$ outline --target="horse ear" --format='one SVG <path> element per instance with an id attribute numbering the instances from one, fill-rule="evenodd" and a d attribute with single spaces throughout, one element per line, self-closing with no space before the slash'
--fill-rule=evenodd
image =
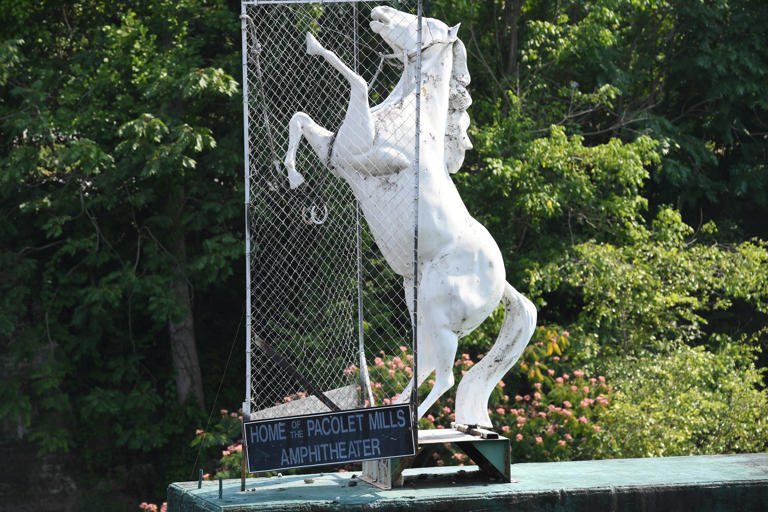
<path id="1" fill-rule="evenodd" d="M 457 38 L 458 36 L 458 31 L 461 25 L 461 22 L 453 27 L 449 27 L 449 37 L 450 39 Z"/>
<path id="2" fill-rule="evenodd" d="M 467 65 L 467 55 L 465 47 L 463 43 L 460 39 L 457 39 L 453 45 L 453 64 L 452 79 L 454 80 L 463 86 L 467 86 L 470 82 L 470 77 Z"/>

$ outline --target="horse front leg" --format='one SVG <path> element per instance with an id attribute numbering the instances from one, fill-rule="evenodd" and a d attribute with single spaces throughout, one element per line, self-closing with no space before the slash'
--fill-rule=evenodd
<path id="1" fill-rule="evenodd" d="M 425 321 L 419 336 L 419 350 L 421 351 L 422 344 L 430 344 L 433 357 L 430 366 L 434 366 L 435 374 L 435 383 L 427 396 L 418 406 L 418 418 L 423 417 L 434 403 L 447 391 L 454 385 L 453 367 L 458 345 L 458 335 L 449 328 L 442 326 L 441 322 Z M 422 374 L 420 364 L 418 374 Z M 425 309 L 424 314 L 430 315 Z"/>
<path id="2" fill-rule="evenodd" d="M 289 143 L 284 162 L 287 172 L 290 188 L 294 189 L 300 185 L 305 181 L 304 177 L 296 171 L 296 154 L 303 135 L 306 138 L 313 150 L 321 161 L 327 164 L 327 160 L 332 136 L 332 132 L 315 123 L 305 112 L 297 112 L 292 117 L 289 123 Z"/>
<path id="3" fill-rule="evenodd" d="M 346 79 L 350 86 L 350 94 L 348 106 L 344 121 L 337 135 L 337 140 L 341 142 L 339 150 L 345 154 L 356 155 L 367 152 L 372 148 L 375 132 L 375 125 L 370 110 L 368 98 L 368 84 L 361 76 L 352 70 L 333 52 L 324 48 L 312 34 L 308 32 L 306 38 L 308 54 L 321 56 Z"/>

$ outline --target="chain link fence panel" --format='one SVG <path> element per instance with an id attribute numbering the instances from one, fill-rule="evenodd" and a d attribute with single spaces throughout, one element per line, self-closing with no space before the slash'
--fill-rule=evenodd
<path id="1" fill-rule="evenodd" d="M 377 108 L 399 84 L 410 55 L 394 55 L 385 41 L 371 29 L 372 9 L 385 4 L 403 12 L 416 12 L 416 2 L 327 1 L 318 4 L 297 1 L 245 2 L 244 64 L 247 150 L 247 218 L 249 238 L 250 363 L 246 406 L 250 409 L 250 419 L 283 417 L 394 403 L 413 373 L 412 292 L 399 274 L 414 267 L 415 192 L 412 178 L 392 184 L 393 192 L 361 208 L 350 185 L 332 163 L 357 142 L 363 147 L 369 134 L 361 127 L 358 141 L 346 134 L 345 148 L 336 147 L 335 140 L 346 116 L 359 114 L 353 105 L 360 105 L 360 84 L 350 77 L 356 74 L 367 86 L 367 99 L 375 117 Z M 416 103 L 406 101 L 397 115 L 376 120 L 389 126 L 381 133 L 396 134 L 384 143 L 396 148 L 416 141 Z M 414 162 L 398 162 L 363 157 L 359 165 L 374 174 L 391 166 L 406 166 L 402 173 L 414 173 Z M 302 139 L 295 151 L 295 161 L 285 164 L 297 133 Z M 386 255 L 376 241 L 387 239 Z M 297 174 L 289 180 L 291 163 Z"/>

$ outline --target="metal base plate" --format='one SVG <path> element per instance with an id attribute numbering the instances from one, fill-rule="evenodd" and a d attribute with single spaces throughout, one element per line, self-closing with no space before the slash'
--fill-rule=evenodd
<path id="1" fill-rule="evenodd" d="M 455 444 L 475 462 L 483 474 L 487 475 L 489 479 L 501 482 L 512 482 L 510 468 L 511 463 L 509 439 L 502 436 L 492 439 L 485 438 L 456 429 L 437 429 L 433 430 L 419 430 L 418 435 L 419 450 L 414 458 L 380 460 L 364 462 L 361 479 L 381 489 L 389 489 L 402 486 L 403 482 L 402 470 L 408 467 L 425 467 L 438 444 L 448 443 Z M 457 426 L 463 430 L 472 431 L 476 429 L 464 426 Z"/>

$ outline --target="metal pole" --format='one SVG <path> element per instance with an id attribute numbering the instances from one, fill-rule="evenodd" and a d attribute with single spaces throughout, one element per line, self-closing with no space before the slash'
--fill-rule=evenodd
<path id="1" fill-rule="evenodd" d="M 415 137 L 414 168 L 414 236 L 413 259 L 413 348 L 413 383 L 410 400 L 413 405 L 412 412 L 412 418 L 414 445 L 418 445 L 418 311 L 419 255 L 418 251 L 419 231 L 420 143 L 421 93 L 422 51 L 422 23 L 423 11 L 422 0 L 417 0 L 417 44 L 416 67 L 416 88 Z"/>
<path id="2" fill-rule="evenodd" d="M 246 479 L 247 473 L 246 469 L 247 459 L 247 451 L 246 446 L 248 445 L 244 443 L 242 451 L 241 468 L 241 492 L 244 492 L 246 488 Z"/>
<path id="3" fill-rule="evenodd" d="M 356 248 L 357 268 L 357 284 L 358 320 L 358 345 L 360 372 L 361 390 L 361 405 L 364 406 L 366 398 L 368 398 L 369 406 L 374 407 L 372 391 L 370 387 L 365 353 L 364 332 L 363 287 L 362 252 L 362 221 L 360 207 L 356 201 L 356 230 L 357 244 Z M 352 4 L 353 29 L 353 69 L 357 74 L 359 71 L 359 41 L 358 12 L 357 3 Z"/>
<path id="4" fill-rule="evenodd" d="M 251 288 L 251 250 L 250 243 L 251 239 L 249 218 L 250 200 L 250 156 L 248 122 L 249 118 L 248 105 L 247 49 L 247 16 L 245 3 L 241 3 L 241 28 L 242 38 L 241 45 L 243 86 L 242 84 L 243 104 L 244 166 L 245 204 L 245 247 L 246 269 L 246 319 L 245 332 L 246 342 L 245 346 L 246 354 L 246 387 L 245 400 L 242 407 L 244 420 L 250 420 L 251 390 L 251 325 L 252 321 Z"/>
<path id="5" fill-rule="evenodd" d="M 286 5 L 289 4 L 324 3 L 355 3 L 369 1 L 371 0 L 246 0 L 241 3 L 248 5 L 259 5 L 282 4 Z"/>

